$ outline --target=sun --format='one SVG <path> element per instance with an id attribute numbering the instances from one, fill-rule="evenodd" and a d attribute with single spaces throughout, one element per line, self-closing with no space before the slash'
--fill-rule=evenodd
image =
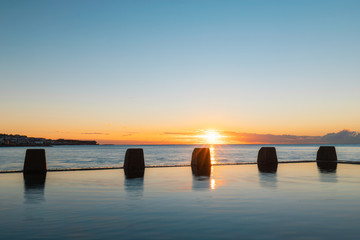
<path id="1" fill-rule="evenodd" d="M 198 136 L 198 137 L 208 144 L 221 144 L 222 142 L 222 140 L 221 140 L 224 136 L 221 135 L 218 131 L 214 130 L 206 130 L 202 132 L 205 134 L 199 135 Z"/>
<path id="2" fill-rule="evenodd" d="M 208 131 L 204 137 L 207 141 L 209 143 L 215 143 L 219 138 L 220 134 L 218 132 L 212 131 Z"/>

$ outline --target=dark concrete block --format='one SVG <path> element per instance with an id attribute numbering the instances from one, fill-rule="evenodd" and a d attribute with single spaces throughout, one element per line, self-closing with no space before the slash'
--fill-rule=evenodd
<path id="1" fill-rule="evenodd" d="M 210 176 L 211 174 L 211 164 L 210 149 L 208 148 L 196 148 L 193 150 L 191 163 L 192 173 L 196 176 Z"/>
<path id="2" fill-rule="evenodd" d="M 334 146 L 320 146 L 317 152 L 317 156 L 316 158 L 317 164 L 319 171 L 324 173 L 331 172 L 336 172 L 337 166 L 337 157 L 336 150 Z"/>
<path id="3" fill-rule="evenodd" d="M 260 172 L 271 173 L 273 173 L 277 171 L 278 163 L 278 161 L 275 147 L 263 147 L 259 150 L 258 154 L 257 161 L 258 168 Z"/>
<path id="4" fill-rule="evenodd" d="M 24 173 L 38 174 L 42 174 L 47 172 L 47 167 L 46 160 L 45 149 L 27 149 L 25 157 L 24 165 L 23 170 Z"/>
<path id="5" fill-rule="evenodd" d="M 24 186 L 29 189 L 34 188 L 42 187 L 43 188 L 45 184 L 47 174 L 45 173 L 37 174 L 25 173 L 23 174 L 24 182 Z"/>
<path id="6" fill-rule="evenodd" d="M 125 176 L 128 178 L 134 178 L 143 177 L 144 175 L 145 169 L 145 165 L 143 149 L 141 148 L 130 148 L 126 151 L 124 163 L 124 168 Z"/>
<path id="7" fill-rule="evenodd" d="M 44 173 L 23 173 L 24 181 L 24 195 L 25 203 L 33 204 L 38 203 L 44 201 L 44 193 L 46 177 L 46 172 Z"/>
<path id="8" fill-rule="evenodd" d="M 334 146 L 320 146 L 317 152 L 316 162 L 317 161 L 328 161 L 335 162 L 337 161 L 337 157 L 336 150 Z"/>
<path id="9" fill-rule="evenodd" d="M 337 162 L 335 161 L 317 161 L 317 165 L 320 172 L 323 173 L 335 173 L 337 168 Z"/>

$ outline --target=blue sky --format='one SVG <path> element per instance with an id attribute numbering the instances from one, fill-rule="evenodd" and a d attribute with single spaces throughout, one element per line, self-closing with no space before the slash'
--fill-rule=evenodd
<path id="1" fill-rule="evenodd" d="M 49 135 L 69 129 L 69 135 L 76 136 L 77 129 L 84 131 L 95 131 L 122 132 L 122 127 L 132 132 L 140 131 L 159 132 L 210 128 L 253 133 L 319 135 L 347 128 L 358 131 L 360 118 L 358 111 L 360 82 L 360 1 L 138 1 L 0 1 L 0 55 L 1 107 L 3 114 L 3 131 L 29 132 Z"/>

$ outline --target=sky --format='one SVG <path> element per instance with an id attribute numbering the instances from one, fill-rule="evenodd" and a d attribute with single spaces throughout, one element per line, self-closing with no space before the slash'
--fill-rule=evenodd
<path id="1" fill-rule="evenodd" d="M 351 141 L 358 138 L 360 118 L 359 104 L 360 76 L 360 1 L 302 0 L 265 0 L 221 1 L 201 0 L 91 1 L 61 0 L 41 1 L 0 0 L 0 133 L 25 135 L 36 137 L 96 140 L 101 143 L 144 144 L 199 143 L 212 140 L 216 143 L 292 143 L 317 142 L 327 136 L 349 136 Z"/>

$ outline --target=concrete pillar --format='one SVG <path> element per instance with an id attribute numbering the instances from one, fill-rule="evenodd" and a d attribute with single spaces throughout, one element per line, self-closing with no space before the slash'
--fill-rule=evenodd
<path id="1" fill-rule="evenodd" d="M 24 182 L 24 199 L 26 204 L 35 204 L 43 202 L 45 200 L 44 195 L 46 177 L 46 173 L 35 173 L 37 174 L 29 173 L 25 173 L 23 174 Z"/>
<path id="2" fill-rule="evenodd" d="M 336 150 L 334 146 L 320 146 L 318 150 L 316 160 L 318 168 L 321 172 L 335 172 L 337 168 L 337 157 Z"/>
<path id="3" fill-rule="evenodd" d="M 192 158 L 191 163 L 192 173 L 196 176 L 210 176 L 211 174 L 211 164 L 210 149 L 208 148 L 195 148 L 192 153 Z"/>
<path id="4" fill-rule="evenodd" d="M 143 149 L 141 148 L 130 148 L 126 151 L 124 163 L 124 168 L 125 176 L 128 178 L 134 178 L 143 177 L 144 175 L 145 169 L 145 165 Z"/>
<path id="5" fill-rule="evenodd" d="M 335 162 L 337 161 L 337 157 L 336 150 L 334 146 L 320 146 L 317 152 L 317 156 L 316 161 L 328 161 Z"/>
<path id="6" fill-rule="evenodd" d="M 317 165 L 320 172 L 325 173 L 332 173 L 336 172 L 337 166 L 337 162 L 331 162 L 321 161 L 317 161 Z"/>
<path id="7" fill-rule="evenodd" d="M 275 147 L 263 147 L 259 150 L 258 154 L 257 161 L 258 168 L 260 172 L 273 173 L 277 171 L 278 161 Z"/>
<path id="8" fill-rule="evenodd" d="M 47 172 L 47 165 L 46 160 L 45 149 L 27 149 L 23 168 L 23 173 L 26 174 L 43 174 Z"/>

